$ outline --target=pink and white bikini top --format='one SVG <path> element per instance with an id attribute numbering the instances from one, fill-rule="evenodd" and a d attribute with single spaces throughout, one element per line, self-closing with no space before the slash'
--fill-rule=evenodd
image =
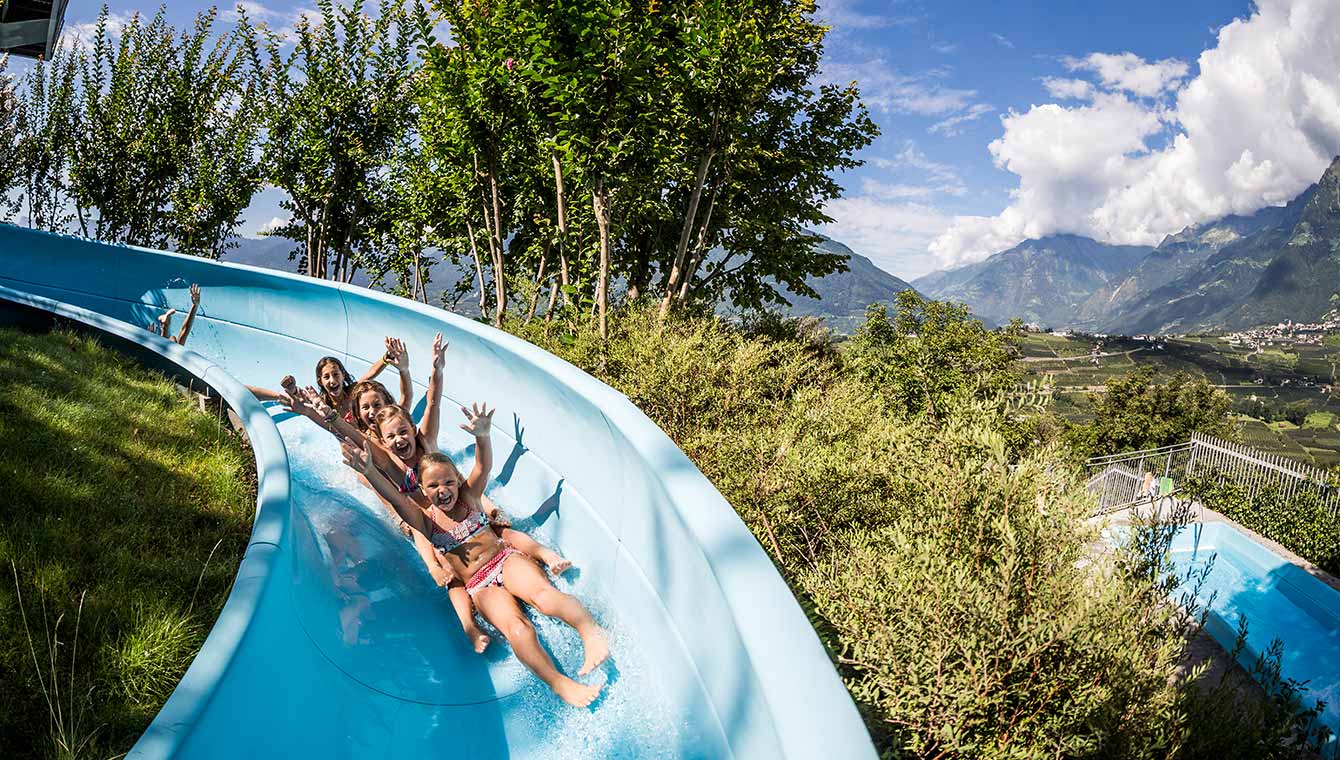
<path id="1" fill-rule="evenodd" d="M 482 532 L 490 528 L 491 524 L 486 514 L 481 510 L 475 510 L 450 529 L 443 529 L 439 527 L 436 520 L 430 520 L 431 524 L 429 539 L 432 544 L 444 552 L 452 551 Z M 440 508 L 433 506 L 437 511 L 441 512 Z"/>

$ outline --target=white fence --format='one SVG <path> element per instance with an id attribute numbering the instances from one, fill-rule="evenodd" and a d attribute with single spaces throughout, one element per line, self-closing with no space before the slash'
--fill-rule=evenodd
<path id="1" fill-rule="evenodd" d="M 1173 495 L 1179 491 L 1185 479 L 1193 475 L 1213 477 L 1234 483 L 1250 497 L 1255 497 L 1262 489 L 1271 488 L 1286 500 L 1307 492 L 1313 493 L 1334 515 L 1340 507 L 1340 489 L 1331 484 L 1327 473 L 1320 468 L 1257 451 L 1244 445 L 1229 442 L 1196 432 L 1189 443 L 1093 458 L 1087 462 L 1088 489 L 1099 497 L 1099 514 L 1119 509 L 1153 498 Z"/>

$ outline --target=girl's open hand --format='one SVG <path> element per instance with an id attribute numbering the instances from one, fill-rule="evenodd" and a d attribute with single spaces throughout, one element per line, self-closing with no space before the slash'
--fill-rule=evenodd
<path id="1" fill-rule="evenodd" d="M 326 403 L 319 392 L 313 387 L 309 385 L 302 391 L 302 395 L 307 404 L 318 414 L 323 417 L 327 417 L 333 414 L 334 410 Z"/>
<path id="2" fill-rule="evenodd" d="M 432 348 L 433 356 L 433 366 L 434 370 L 440 370 L 444 368 L 445 364 L 445 354 L 448 344 L 443 338 L 442 334 L 438 332 L 435 337 L 434 343 Z"/>
<path id="3" fill-rule="evenodd" d="M 490 436 L 492 416 L 495 410 L 489 410 L 486 404 L 472 404 L 470 409 L 462 406 L 461 410 L 467 419 L 467 423 L 461 424 L 460 428 L 477 438 Z"/>
<path id="4" fill-rule="evenodd" d="M 192 284 L 189 289 L 191 302 L 193 306 L 198 306 L 201 299 L 201 292 L 198 284 Z"/>
<path id="5" fill-rule="evenodd" d="M 356 443 L 346 440 L 341 443 L 342 454 L 346 465 L 365 476 L 370 476 L 375 468 L 365 443 Z"/>
<path id="6" fill-rule="evenodd" d="M 406 372 L 410 369 L 408 350 L 406 345 L 401 339 L 388 336 L 385 340 L 386 344 L 386 356 L 390 358 L 397 368 L 402 372 Z"/>

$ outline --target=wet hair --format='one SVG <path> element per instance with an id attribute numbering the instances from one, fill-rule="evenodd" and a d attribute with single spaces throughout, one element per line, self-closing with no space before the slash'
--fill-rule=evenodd
<path id="1" fill-rule="evenodd" d="M 428 455 L 428 449 L 422 434 L 415 425 L 411 415 L 405 408 L 395 404 L 390 404 L 375 412 L 372 429 L 367 433 L 380 443 L 382 436 L 382 428 L 384 424 L 395 419 L 403 419 L 412 431 L 415 442 L 415 453 L 420 456 L 420 468 L 423 461 L 422 457 Z"/>
<path id="2" fill-rule="evenodd" d="M 316 384 L 320 396 L 325 403 L 333 408 L 338 409 L 340 405 L 326 389 L 321 381 L 322 372 L 326 366 L 333 365 L 339 369 L 344 379 L 342 385 L 346 398 L 349 398 L 349 392 L 355 384 L 347 370 L 339 359 L 333 356 L 325 356 L 318 360 L 315 370 Z"/>
<path id="3" fill-rule="evenodd" d="M 417 469 L 420 475 L 420 480 L 423 473 L 429 465 L 439 465 L 449 467 L 452 473 L 455 477 L 459 485 L 464 486 L 465 478 L 453 460 L 448 456 L 439 452 L 424 453 L 421 458 Z"/>
<path id="4" fill-rule="evenodd" d="M 383 384 L 375 380 L 365 380 L 353 384 L 348 390 L 347 395 L 350 401 L 355 426 L 362 432 L 368 432 L 368 427 L 358 409 L 358 400 L 361 396 L 370 391 L 379 392 L 387 406 L 395 406 L 395 400 Z"/>

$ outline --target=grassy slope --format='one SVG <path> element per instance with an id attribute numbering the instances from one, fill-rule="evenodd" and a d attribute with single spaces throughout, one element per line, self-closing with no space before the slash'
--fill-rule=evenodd
<path id="1" fill-rule="evenodd" d="M 63 715 L 75 742 L 91 735 L 90 754 L 102 756 L 126 751 L 146 726 L 184 672 L 223 602 L 249 535 L 254 508 L 254 459 L 235 436 L 181 395 L 160 376 L 150 374 L 93 341 L 67 333 L 33 335 L 0 328 L 0 486 L 6 495 L 0 504 L 0 678 L 0 746 L 7 757 L 63 756 L 53 741 L 52 722 L 29 647 L 31 642 L 48 691 L 52 685 L 50 641 L 58 639 L 55 657 Z M 31 635 L 25 634 L 12 563 L 15 569 Z"/>

